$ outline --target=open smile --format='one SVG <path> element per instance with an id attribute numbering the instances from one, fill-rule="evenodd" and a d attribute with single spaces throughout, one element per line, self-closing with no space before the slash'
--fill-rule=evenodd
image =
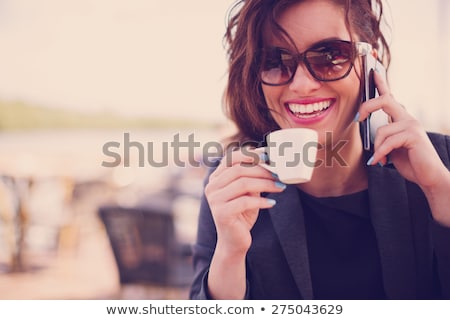
<path id="1" fill-rule="evenodd" d="M 325 100 L 312 103 L 288 103 L 287 108 L 294 116 L 300 119 L 308 119 L 320 116 L 322 114 L 329 109 L 332 104 L 333 104 L 334 100 L 330 99 L 329 100 Z"/>
<path id="2" fill-rule="evenodd" d="M 314 125 L 321 122 L 331 114 L 334 109 L 336 102 L 336 98 L 305 98 L 303 99 L 299 99 L 287 101 L 285 103 L 286 112 L 289 114 L 293 122 L 299 125 L 306 126 Z"/>

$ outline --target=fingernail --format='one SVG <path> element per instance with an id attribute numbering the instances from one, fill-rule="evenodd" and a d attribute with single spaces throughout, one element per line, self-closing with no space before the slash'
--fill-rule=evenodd
<path id="1" fill-rule="evenodd" d="M 384 167 L 384 164 L 380 161 L 379 163 L 378 161 L 378 166 L 380 167 Z"/>
<path id="2" fill-rule="evenodd" d="M 374 160 L 374 156 L 373 156 L 368 160 L 367 165 L 372 165 L 372 164 Z"/>
<path id="3" fill-rule="evenodd" d="M 284 189 L 283 190 L 287 187 L 284 183 L 280 182 L 275 182 L 275 186 L 280 189 Z"/>
<path id="4" fill-rule="evenodd" d="M 360 114 L 361 113 L 357 112 L 353 121 L 354 122 L 359 122 Z"/>
<path id="5" fill-rule="evenodd" d="M 265 162 L 267 162 L 269 159 L 267 153 L 263 152 L 259 154 L 260 159 Z"/>
<path id="6" fill-rule="evenodd" d="M 273 178 L 278 179 L 279 179 L 279 176 L 275 173 L 271 173 Z"/>
<path id="7" fill-rule="evenodd" d="M 272 199 L 266 199 L 269 205 L 273 206 L 276 205 L 276 200 Z"/>

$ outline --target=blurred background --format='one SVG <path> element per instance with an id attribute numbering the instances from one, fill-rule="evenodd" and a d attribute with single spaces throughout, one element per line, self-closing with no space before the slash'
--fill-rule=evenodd
<path id="1" fill-rule="evenodd" d="M 0 299 L 186 299 L 192 274 L 190 246 L 195 238 L 197 214 L 205 171 L 204 158 L 232 130 L 222 113 L 221 99 L 226 77 L 226 58 L 222 43 L 227 11 L 233 0 L 158 1 L 151 0 L 0 0 L 0 208 Z M 392 90 L 398 100 L 431 131 L 450 132 L 450 104 L 446 96 L 450 88 L 450 0 L 413 1 L 390 0 L 387 8 L 390 39 L 393 58 L 389 75 Z"/>

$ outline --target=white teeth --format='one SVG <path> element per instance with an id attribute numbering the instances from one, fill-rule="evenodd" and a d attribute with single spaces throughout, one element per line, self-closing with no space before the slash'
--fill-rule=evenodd
<path id="1" fill-rule="evenodd" d="M 298 114 L 310 114 L 314 112 L 317 112 L 322 111 L 330 107 L 331 103 L 330 99 L 329 101 L 325 101 L 309 104 L 289 104 L 289 108 L 293 113 Z"/>

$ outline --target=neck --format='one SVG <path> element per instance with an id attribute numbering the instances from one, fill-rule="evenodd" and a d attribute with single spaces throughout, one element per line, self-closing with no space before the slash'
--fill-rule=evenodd
<path id="1" fill-rule="evenodd" d="M 341 141 L 334 143 L 326 143 L 324 147 L 317 153 L 317 166 L 314 170 L 311 181 L 307 183 L 296 185 L 303 191 L 317 197 L 328 197 L 345 195 L 361 191 L 367 189 L 368 181 L 365 161 L 364 160 L 362 143 L 359 137 L 359 131 L 356 138 L 355 133 L 347 142 Z"/>

